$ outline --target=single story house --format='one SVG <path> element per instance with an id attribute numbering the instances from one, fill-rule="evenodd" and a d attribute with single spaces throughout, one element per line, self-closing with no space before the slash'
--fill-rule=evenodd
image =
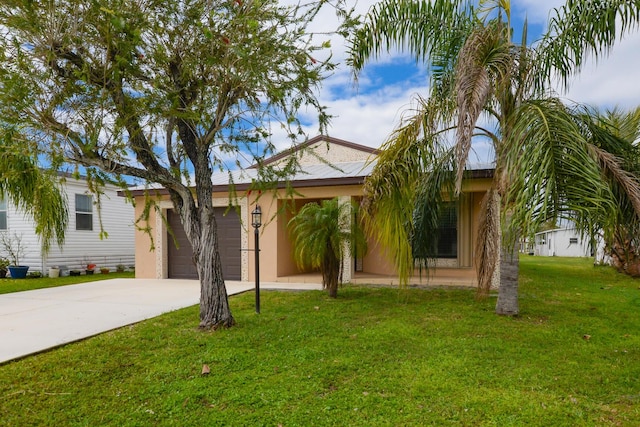
<path id="1" fill-rule="evenodd" d="M 71 269 L 83 270 L 91 263 L 114 270 L 119 263 L 128 267 L 134 265 L 134 207 L 123 198 L 118 196 L 118 186 L 106 185 L 101 200 L 101 208 L 99 214 L 94 198 L 90 193 L 86 181 L 67 174 L 60 174 L 64 178 L 62 187 L 68 201 L 69 222 L 63 247 L 58 247 L 54 242 L 47 254 L 43 253 L 40 239 L 35 232 L 35 226 L 31 218 L 11 203 L 0 198 L 0 233 L 7 233 L 9 237 L 18 236 L 25 250 L 20 263 L 30 267 L 29 271 L 39 271 L 46 274 L 50 267 L 58 266 L 63 268 L 63 273 Z M 100 215 L 104 230 L 109 234 L 107 238 L 100 239 Z M 8 256 L 0 246 L 0 257 Z"/>
<path id="2" fill-rule="evenodd" d="M 372 170 L 377 150 L 368 147 L 331 137 L 320 136 L 309 140 L 296 149 L 278 154 L 265 161 L 271 165 L 293 155 L 298 156 L 305 171 L 290 178 L 295 191 L 293 204 L 298 211 L 304 204 L 337 197 L 343 202 L 360 201 L 363 196 L 363 182 Z M 254 231 L 251 225 L 251 213 L 255 208 L 257 195 L 248 191 L 255 169 L 234 172 L 234 182 L 239 212 L 226 209 L 230 202 L 228 173 L 215 174 L 213 178 L 215 187 L 212 197 L 218 207 L 217 218 L 221 256 L 225 280 L 253 281 L 255 277 L 254 253 Z M 429 282 L 473 286 L 477 284 L 473 260 L 474 243 L 477 233 L 477 218 L 482 198 L 491 184 L 493 167 L 487 165 L 471 169 L 469 176 L 463 183 L 463 191 L 459 201 L 449 210 L 451 219 L 446 225 L 449 238 L 446 255 L 437 261 L 437 267 Z M 198 278 L 191 257 L 191 249 L 179 220 L 166 191 L 156 190 L 162 213 L 167 219 L 180 246 L 177 250 L 161 216 L 152 210 L 150 220 L 155 249 L 150 252 L 150 236 L 141 231 L 136 231 L 136 278 Z M 309 272 L 301 271 L 293 260 L 291 242 L 287 225 L 295 213 L 283 208 L 291 196 L 286 194 L 284 183 L 272 194 L 262 194 L 259 200 L 264 224 L 260 230 L 260 280 L 267 282 L 282 282 L 319 281 L 319 275 L 309 277 Z M 396 271 L 385 251 L 370 237 L 369 252 L 361 259 L 346 260 L 343 269 L 343 282 L 397 283 Z M 138 187 L 131 192 L 136 199 L 136 217 L 142 213 L 145 190 Z M 417 276 L 413 282 L 425 282 L 427 278 Z"/>
<path id="3" fill-rule="evenodd" d="M 602 239 L 597 237 L 593 246 L 589 236 L 582 236 L 574 227 L 565 227 L 539 232 L 535 234 L 534 255 L 543 256 L 576 257 L 592 257 L 599 253 L 604 251 L 604 244 Z"/>

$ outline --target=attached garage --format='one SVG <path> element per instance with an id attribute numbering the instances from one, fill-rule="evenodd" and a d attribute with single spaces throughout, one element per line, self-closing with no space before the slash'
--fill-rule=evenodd
<path id="1" fill-rule="evenodd" d="M 218 231 L 219 248 L 224 278 L 226 280 L 241 280 L 241 226 L 240 219 L 236 211 L 230 209 L 225 216 L 226 207 L 215 208 L 215 212 Z M 170 209 L 167 213 L 167 219 L 179 245 L 177 249 L 172 236 L 167 232 L 167 239 L 168 277 L 178 279 L 198 279 L 197 271 L 193 262 L 191 245 L 187 238 L 178 214 Z"/>

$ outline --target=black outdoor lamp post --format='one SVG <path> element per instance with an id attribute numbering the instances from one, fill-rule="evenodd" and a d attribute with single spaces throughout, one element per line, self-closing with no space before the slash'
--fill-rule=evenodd
<path id="1" fill-rule="evenodd" d="M 261 217 L 262 215 L 260 206 L 256 205 L 255 209 L 251 212 L 252 218 L 252 226 L 254 227 L 255 243 L 255 297 L 256 313 L 260 314 L 260 284 L 259 275 L 260 271 L 259 264 L 259 229 L 262 224 Z"/>

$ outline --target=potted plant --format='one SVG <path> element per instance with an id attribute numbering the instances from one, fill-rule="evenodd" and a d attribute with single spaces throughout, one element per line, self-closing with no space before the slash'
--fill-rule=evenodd
<path id="1" fill-rule="evenodd" d="M 60 276 L 60 268 L 57 266 L 53 266 L 49 268 L 48 278 L 56 278 Z"/>
<path id="2" fill-rule="evenodd" d="M 85 272 L 88 276 L 89 275 L 93 274 L 97 264 L 89 262 L 86 267 Z"/>
<path id="3" fill-rule="evenodd" d="M 9 269 L 7 269 L 10 262 L 7 258 L 0 257 L 0 278 L 5 278 L 7 274 L 8 270 Z"/>
<path id="4" fill-rule="evenodd" d="M 7 233 L 0 233 L 0 243 L 7 254 L 10 262 L 8 266 L 8 269 L 12 278 L 17 279 L 26 277 L 28 272 L 29 266 L 24 266 L 20 264 L 20 258 L 24 255 L 25 247 L 22 241 L 22 236 L 15 233 L 12 236 Z"/>
<path id="5" fill-rule="evenodd" d="M 101 273 L 104 274 L 108 274 L 110 270 L 110 269 L 106 267 L 101 267 L 103 268 L 100 268 Z"/>
<path id="6" fill-rule="evenodd" d="M 125 271 L 125 266 L 122 264 L 118 264 L 116 267 L 116 272 L 121 273 Z"/>

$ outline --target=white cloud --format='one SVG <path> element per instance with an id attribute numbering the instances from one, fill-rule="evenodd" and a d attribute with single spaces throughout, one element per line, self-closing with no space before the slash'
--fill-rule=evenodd
<path id="1" fill-rule="evenodd" d="M 568 91 L 560 93 L 571 101 L 602 107 L 611 107 L 617 105 L 624 108 L 630 108 L 640 105 L 640 55 L 640 33 L 637 32 L 617 41 L 610 56 L 601 58 L 598 64 L 592 62 L 587 64 L 576 78 L 572 80 Z M 517 4 L 513 3 L 515 9 L 514 13 L 521 18 L 527 16 L 530 23 L 541 25 L 545 29 L 550 16 L 551 10 L 562 6 L 566 2 L 563 0 L 520 0 Z"/>
<path id="2" fill-rule="evenodd" d="M 512 2 L 512 19 L 522 19 L 527 18 L 529 23 L 542 25 L 546 27 L 546 25 L 549 19 L 552 9 L 561 7 L 566 2 L 563 0 L 520 0 Z"/>
<path id="3" fill-rule="evenodd" d="M 329 113 L 335 116 L 329 129 L 329 134 L 334 137 L 373 147 L 379 147 L 397 126 L 402 116 L 409 108 L 414 94 L 427 95 L 428 77 L 426 71 L 413 69 L 406 79 L 395 77 L 390 84 L 376 69 L 376 65 L 407 64 L 407 57 L 394 52 L 370 63 L 359 76 L 358 85 L 354 86 L 352 72 L 345 64 L 346 48 L 343 40 L 337 36 L 331 36 L 333 60 L 339 64 L 335 74 L 325 81 L 319 95 L 322 104 L 329 108 Z M 590 64 L 584 68 L 565 95 L 572 101 L 606 107 L 617 105 L 624 107 L 633 107 L 640 104 L 640 70 L 640 32 L 618 42 L 610 56 L 602 59 L 598 65 Z M 565 4 L 563 0 L 521 0 L 513 3 L 513 21 L 518 21 L 526 15 L 530 24 L 540 30 L 544 28 L 549 18 L 551 9 Z M 328 8 L 321 13 L 313 27 L 315 31 L 332 31 L 337 25 L 334 12 Z M 310 137 L 317 135 L 317 125 L 311 116 L 303 116 L 303 121 L 314 123 L 306 128 Z M 357 11 L 365 13 L 375 1 L 357 2 Z M 480 160 L 486 157 L 487 147 L 481 144 L 477 147 Z M 530 34 L 530 40 L 538 39 L 539 34 Z M 284 140 L 281 148 L 288 148 L 288 141 Z M 398 72 L 403 72 L 401 67 L 397 67 Z"/>
<path id="4" fill-rule="evenodd" d="M 416 93 L 427 94 L 427 87 L 405 87 L 397 86 L 382 86 L 378 90 L 365 94 L 358 94 L 329 102 L 330 113 L 336 115 L 329 131 L 330 135 L 361 144 L 377 148 L 383 143 L 400 122 L 403 113 L 409 109 L 409 103 Z"/>
<path id="5" fill-rule="evenodd" d="M 640 54 L 640 33 L 636 33 L 617 43 L 610 56 L 601 58 L 598 64 L 592 63 L 585 67 L 571 85 L 568 92 L 565 96 L 573 101 L 581 103 L 587 103 L 594 106 L 608 107 L 619 106 L 625 108 L 632 108 L 640 105 Z"/>

